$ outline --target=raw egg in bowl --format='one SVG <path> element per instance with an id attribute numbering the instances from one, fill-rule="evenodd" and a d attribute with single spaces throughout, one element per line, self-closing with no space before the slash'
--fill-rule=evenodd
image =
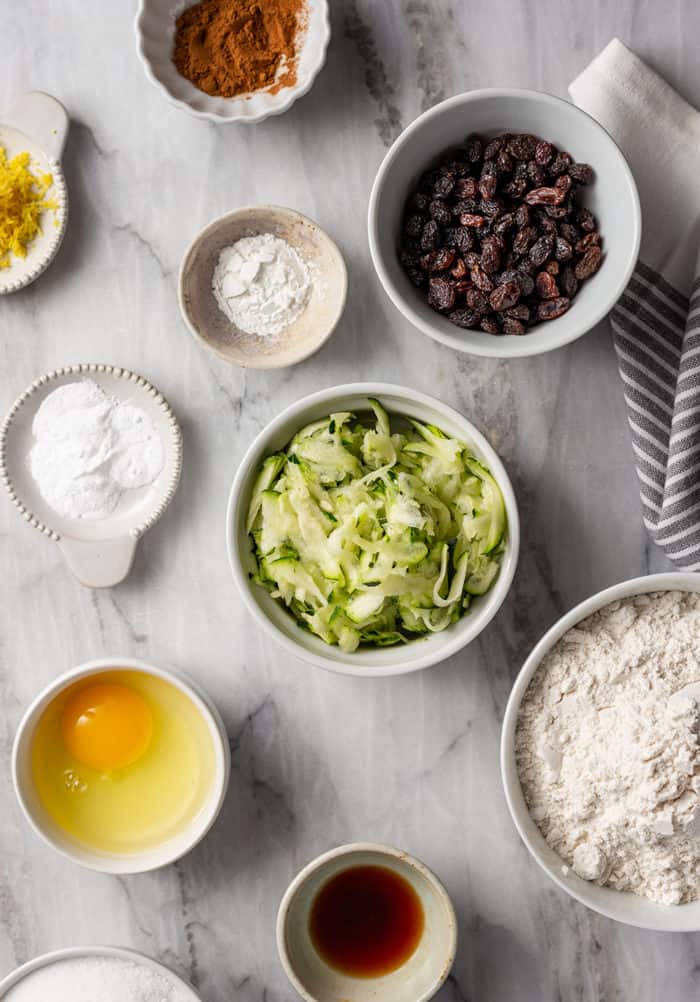
<path id="1" fill-rule="evenodd" d="M 225 728 L 216 708 L 200 690 L 172 674 L 133 659 L 92 661 L 59 677 L 36 698 L 20 723 L 13 749 L 13 778 L 17 797 L 30 824 L 47 843 L 81 865 L 106 872 L 121 873 L 142 872 L 173 862 L 192 848 L 210 829 L 223 803 L 230 771 L 230 753 Z"/>

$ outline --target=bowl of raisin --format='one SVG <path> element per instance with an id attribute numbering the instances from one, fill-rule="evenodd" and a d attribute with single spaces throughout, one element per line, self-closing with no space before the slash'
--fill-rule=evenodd
<path id="1" fill-rule="evenodd" d="M 408 126 L 392 146 L 380 167 L 370 197 L 368 220 L 370 250 L 376 273 L 394 305 L 423 333 L 462 352 L 499 357 L 533 355 L 563 346 L 589 331 L 608 313 L 628 283 L 638 255 L 642 220 L 634 178 L 618 146 L 595 120 L 567 101 L 542 93 L 522 90 L 484 90 L 465 93 L 441 102 Z"/>

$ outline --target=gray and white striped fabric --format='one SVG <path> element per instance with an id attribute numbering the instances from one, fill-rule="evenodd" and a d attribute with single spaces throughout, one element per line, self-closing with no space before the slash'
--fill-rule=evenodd
<path id="1" fill-rule="evenodd" d="M 644 522 L 654 540 L 678 567 L 688 570 L 700 570 L 700 278 L 696 279 L 689 299 L 677 291 L 658 273 L 640 261 L 626 290 L 611 315 L 620 373 L 622 378 L 640 486 Z"/>

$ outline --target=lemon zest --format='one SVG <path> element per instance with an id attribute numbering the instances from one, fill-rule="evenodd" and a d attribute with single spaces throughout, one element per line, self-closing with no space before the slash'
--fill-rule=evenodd
<path id="1" fill-rule="evenodd" d="M 41 217 L 43 212 L 58 209 L 58 204 L 55 198 L 45 198 L 53 183 L 53 176 L 49 173 L 34 174 L 30 169 L 30 154 L 23 151 L 8 161 L 6 150 L 0 145 L 0 270 L 11 266 L 11 254 L 18 258 L 26 257 L 28 245 L 42 232 Z"/>

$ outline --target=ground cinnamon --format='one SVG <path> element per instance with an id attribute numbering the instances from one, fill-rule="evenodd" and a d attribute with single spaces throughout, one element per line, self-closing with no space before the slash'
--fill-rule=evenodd
<path id="1" fill-rule="evenodd" d="M 305 10 L 305 0 L 203 0 L 182 13 L 177 19 L 173 57 L 177 70 L 200 89 L 211 95 L 226 97 L 245 94 L 264 89 L 272 93 L 296 83 L 297 48 Z"/>

